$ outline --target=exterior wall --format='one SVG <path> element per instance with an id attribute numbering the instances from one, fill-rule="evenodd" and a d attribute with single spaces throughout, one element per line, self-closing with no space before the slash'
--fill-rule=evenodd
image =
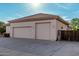
<path id="1" fill-rule="evenodd" d="M 55 41 L 56 39 L 56 34 L 55 36 L 56 32 L 56 21 L 54 20 L 48 20 L 44 21 L 35 21 L 35 23 L 46 22 L 50 22 L 51 23 L 50 26 L 50 39 L 48 40 Z"/>
<path id="2" fill-rule="evenodd" d="M 34 28 L 34 22 L 22 22 L 20 23 L 11 23 L 11 29 L 10 36 L 13 37 L 13 34 L 14 28 L 22 27 L 27 26 L 32 26 L 32 29 L 30 38 L 36 39 L 34 37 L 34 30 L 35 26 Z M 22 30 L 23 34 L 24 32 L 23 31 L 25 30 Z M 19 39 L 21 37 L 20 35 Z M 21 32 L 21 34 L 22 34 L 22 33 Z"/>
<path id="3" fill-rule="evenodd" d="M 6 33 L 10 33 L 10 26 L 6 26 Z"/>
<path id="4" fill-rule="evenodd" d="M 66 25 L 59 21 L 55 20 L 43 20 L 41 21 L 35 21 L 25 22 L 15 23 L 11 23 L 10 26 L 10 36 L 13 37 L 13 28 L 16 27 L 21 27 L 28 26 L 32 26 L 31 34 L 30 38 L 35 39 L 35 23 L 46 22 L 50 22 L 51 23 L 50 26 L 50 40 L 55 41 L 57 38 L 57 31 L 62 29 L 60 28 L 63 27 L 63 29 L 67 30 L 65 29 L 67 29 L 67 25 Z M 22 34 L 22 33 L 21 32 L 21 34 Z M 26 36 L 26 38 L 27 38 L 27 37 Z"/>
<path id="5" fill-rule="evenodd" d="M 32 31 L 31 36 L 30 38 L 35 39 L 35 23 L 46 22 L 50 22 L 51 23 L 50 28 L 51 26 L 50 31 L 50 40 L 56 40 L 56 20 L 45 20 L 41 21 L 37 21 L 27 22 L 13 23 L 9 24 L 11 25 L 10 28 L 11 28 L 10 33 L 11 38 L 13 33 L 11 32 L 13 32 L 13 28 L 16 27 L 28 26 L 32 26 L 32 30 L 31 33 Z"/>
<path id="6" fill-rule="evenodd" d="M 56 20 L 52 20 L 51 23 L 51 36 L 50 36 L 52 41 L 55 41 L 57 38 L 56 32 L 57 34 L 56 25 Z"/>
<path id="7" fill-rule="evenodd" d="M 57 36 L 58 30 L 67 30 L 68 29 L 68 25 L 65 24 L 61 22 L 56 20 L 56 38 L 57 40 Z"/>
<path id="8" fill-rule="evenodd" d="M 58 30 L 67 30 L 68 28 L 69 27 L 65 24 L 61 22 L 56 20 L 57 24 L 56 22 L 57 26 L 56 25 L 57 29 Z"/>

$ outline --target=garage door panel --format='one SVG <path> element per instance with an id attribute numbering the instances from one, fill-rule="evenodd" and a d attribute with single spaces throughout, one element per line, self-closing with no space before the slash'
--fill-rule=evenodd
<path id="1" fill-rule="evenodd" d="M 36 24 L 36 39 L 40 39 L 49 40 L 50 38 L 50 23 L 45 23 L 43 24 Z"/>
<path id="2" fill-rule="evenodd" d="M 31 38 L 32 36 L 32 29 L 30 28 L 14 28 L 14 37 L 19 38 Z"/>

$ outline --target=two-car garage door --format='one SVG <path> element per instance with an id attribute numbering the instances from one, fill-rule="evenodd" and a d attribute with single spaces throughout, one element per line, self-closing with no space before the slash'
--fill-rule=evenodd
<path id="1" fill-rule="evenodd" d="M 32 38 L 32 28 L 30 27 L 25 26 L 23 27 L 18 27 L 14 28 L 13 33 L 13 37 L 18 38 Z"/>
<path id="2" fill-rule="evenodd" d="M 17 28 L 19 27 L 15 28 L 14 29 L 14 35 L 13 36 L 17 38 L 32 38 L 34 36 L 37 40 L 38 39 L 49 40 L 50 38 L 50 23 L 39 23 L 35 24 L 35 34 L 36 35 L 32 35 L 34 34 L 34 32 L 31 31 L 34 31 L 34 29 L 33 28 L 21 27 Z"/>

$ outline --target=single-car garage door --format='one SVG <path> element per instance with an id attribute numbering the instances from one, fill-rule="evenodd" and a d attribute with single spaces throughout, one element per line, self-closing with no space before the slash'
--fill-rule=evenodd
<path id="1" fill-rule="evenodd" d="M 41 39 L 46 40 L 50 40 L 50 23 L 37 23 L 36 26 L 36 39 Z"/>
<path id="2" fill-rule="evenodd" d="M 32 38 L 32 30 L 31 26 L 27 26 L 25 27 L 18 27 L 14 28 L 13 32 L 13 36 L 16 38 Z"/>

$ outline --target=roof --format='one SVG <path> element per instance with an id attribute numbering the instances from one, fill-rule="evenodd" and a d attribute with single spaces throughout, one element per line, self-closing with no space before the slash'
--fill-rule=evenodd
<path id="1" fill-rule="evenodd" d="M 60 17 L 56 15 L 47 14 L 41 13 L 37 13 L 39 14 L 36 14 L 29 16 L 16 19 L 9 21 L 7 22 L 13 23 L 22 22 L 33 21 L 46 20 L 50 20 L 55 19 L 60 21 L 67 25 L 69 25 L 69 23 L 65 21 Z"/>

